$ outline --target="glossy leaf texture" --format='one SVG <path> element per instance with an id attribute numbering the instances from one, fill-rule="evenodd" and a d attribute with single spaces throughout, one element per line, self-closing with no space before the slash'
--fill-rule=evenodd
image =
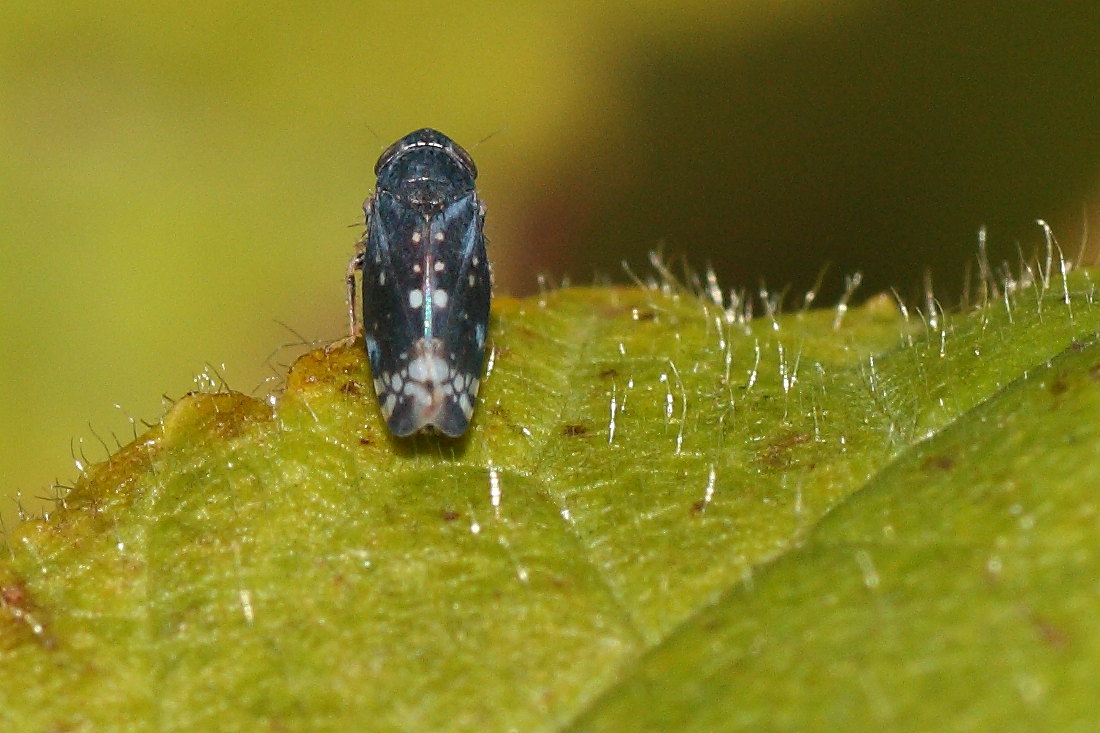
<path id="1" fill-rule="evenodd" d="M 877 295 L 861 306 L 746 317 L 745 310 L 661 280 L 638 288 L 566 288 L 526 300 L 497 299 L 481 405 L 464 439 L 390 437 L 371 394 L 365 355 L 351 346 L 311 352 L 295 363 L 282 393 L 267 402 L 229 392 L 191 395 L 177 402 L 158 425 L 88 473 L 50 516 L 9 529 L 0 579 L 0 723 L 9 730 L 609 730 L 1037 728 L 1070 730 L 1087 726 L 1100 662 L 1097 469 L 1100 446 L 1100 308 L 1089 271 L 984 290 L 983 304 L 956 314 L 900 308 L 891 297 Z"/>

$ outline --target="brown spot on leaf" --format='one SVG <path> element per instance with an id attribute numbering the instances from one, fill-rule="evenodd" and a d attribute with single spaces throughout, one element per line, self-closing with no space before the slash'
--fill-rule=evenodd
<path id="1" fill-rule="evenodd" d="M 529 327 L 525 325 L 513 326 L 512 330 L 514 335 L 520 336 L 526 339 L 534 339 L 538 337 L 537 333 Z"/>
<path id="2" fill-rule="evenodd" d="M 441 516 L 443 520 L 448 522 L 456 520 L 460 517 L 460 514 L 456 511 L 452 509 L 445 509 L 441 512 Z"/>
<path id="3" fill-rule="evenodd" d="M 934 470 L 944 471 L 948 471 L 954 468 L 955 464 L 955 459 L 951 456 L 944 454 L 938 454 L 926 458 L 922 465 L 922 469 L 926 472 L 930 472 Z"/>
<path id="4" fill-rule="evenodd" d="M 44 619 L 45 613 L 34 601 L 24 582 L 19 579 L 14 579 L 0 586 L 0 608 L 7 612 L 8 618 L 20 632 L 24 640 L 33 639 L 49 649 L 57 644 L 54 639 L 48 632 Z M 4 626 L 0 624 L 0 642 L 6 642 L 4 631 Z"/>
<path id="5" fill-rule="evenodd" d="M 1047 645 L 1056 649 L 1061 649 L 1065 648 L 1068 642 L 1066 631 L 1049 619 L 1036 614 L 1031 616 L 1031 620 L 1037 631 L 1041 640 Z"/>
<path id="6" fill-rule="evenodd" d="M 1068 378 L 1065 372 L 1058 372 L 1050 384 L 1049 389 L 1050 393 L 1055 396 L 1059 396 L 1067 391 L 1069 387 Z"/>
<path id="7" fill-rule="evenodd" d="M 692 503 L 690 510 L 691 515 L 697 515 L 702 514 L 706 507 L 707 503 L 705 499 L 699 499 Z"/>
<path id="8" fill-rule="evenodd" d="M 1100 361 L 1090 367 L 1088 372 L 1089 376 L 1092 380 L 1100 380 Z"/>
<path id="9" fill-rule="evenodd" d="M 789 466 L 793 461 L 793 449 L 811 440 L 812 436 L 808 433 L 789 433 L 767 443 L 757 451 L 757 459 L 771 468 L 783 468 Z"/>
<path id="10" fill-rule="evenodd" d="M 339 386 L 339 391 L 343 394 L 349 396 L 358 396 L 362 394 L 361 385 L 355 381 L 348 381 Z"/>
<path id="11" fill-rule="evenodd" d="M 25 608 L 28 601 L 27 592 L 24 584 L 19 582 L 0 588 L 0 597 L 7 606 L 14 608 Z"/>
<path id="12" fill-rule="evenodd" d="M 602 379 L 614 378 L 618 376 L 617 370 L 613 368 L 609 368 L 603 370 L 598 373 L 598 377 Z"/>
<path id="13" fill-rule="evenodd" d="M 566 424 L 561 429 L 561 434 L 568 437 L 574 437 L 584 435 L 589 432 L 589 428 L 583 424 Z"/>

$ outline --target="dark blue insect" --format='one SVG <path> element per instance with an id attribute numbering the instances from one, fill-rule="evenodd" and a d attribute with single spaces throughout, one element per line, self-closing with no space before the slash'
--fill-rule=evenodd
<path id="1" fill-rule="evenodd" d="M 368 229 L 348 269 L 350 314 L 354 333 L 354 272 L 361 269 L 364 341 L 381 410 L 393 435 L 404 437 L 429 426 L 452 438 L 464 434 L 473 415 L 483 364 L 491 295 L 491 278 L 483 231 L 485 209 L 475 190 L 476 167 L 468 153 L 442 133 L 426 127 L 404 136 L 381 155 L 375 167 L 376 191 L 364 204 Z"/>

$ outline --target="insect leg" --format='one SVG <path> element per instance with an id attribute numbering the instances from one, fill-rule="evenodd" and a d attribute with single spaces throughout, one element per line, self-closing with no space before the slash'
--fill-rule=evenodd
<path id="1" fill-rule="evenodd" d="M 347 303 L 349 322 L 349 335 L 354 342 L 362 333 L 357 320 L 356 307 L 356 271 L 361 271 L 365 263 L 366 250 L 364 242 L 357 242 L 356 247 L 356 252 L 349 262 L 346 272 L 347 296 Z"/>

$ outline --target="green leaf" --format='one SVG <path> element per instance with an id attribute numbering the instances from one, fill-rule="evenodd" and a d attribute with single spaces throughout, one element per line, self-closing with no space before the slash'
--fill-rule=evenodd
<path id="1" fill-rule="evenodd" d="M 1100 438 L 1100 312 L 1087 271 L 1067 279 L 1032 278 L 984 293 L 982 306 L 961 314 L 903 312 L 884 295 L 861 306 L 747 318 L 744 310 L 661 283 L 639 288 L 565 289 L 527 300 L 497 299 L 492 333 L 495 343 L 473 430 L 461 441 L 423 436 L 395 442 L 380 423 L 363 354 L 349 345 L 308 353 L 292 368 L 283 394 L 267 402 L 232 393 L 190 395 L 176 403 L 157 427 L 87 474 L 53 514 L 11 530 L 0 578 L 0 723 L 9 730 L 761 729 L 1087 728 L 1100 659 L 1096 481 Z"/>

